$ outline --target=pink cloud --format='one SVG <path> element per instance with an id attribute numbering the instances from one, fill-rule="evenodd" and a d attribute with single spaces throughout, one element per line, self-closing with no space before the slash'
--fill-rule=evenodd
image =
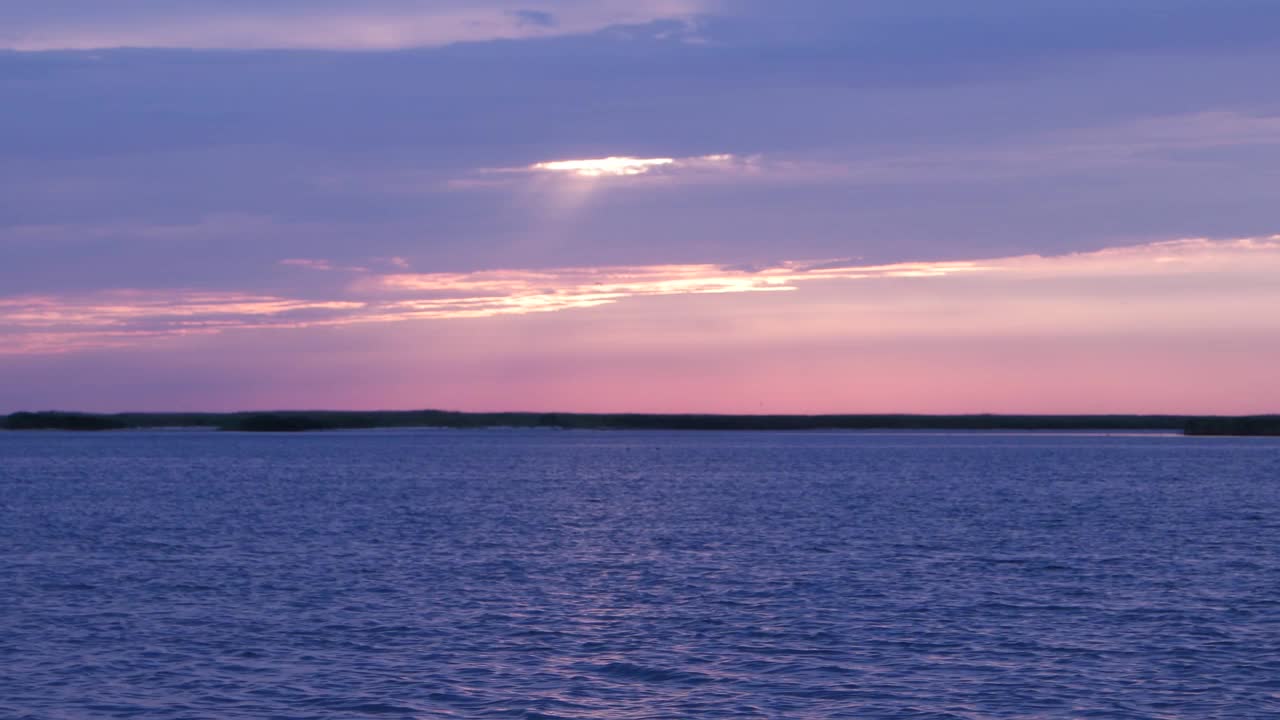
<path id="1" fill-rule="evenodd" d="M 780 339 L 799 332 L 821 336 L 834 308 L 843 319 L 875 318 L 878 332 L 903 335 L 974 333 L 1122 331 L 1126 327 L 1186 326 L 1193 323 L 1280 324 L 1280 290 L 1259 281 L 1280 276 L 1279 236 L 1232 240 L 1189 239 L 1051 257 L 1023 256 L 979 260 L 861 265 L 849 261 L 789 262 L 755 270 L 708 264 L 480 271 L 465 273 L 364 273 L 334 297 L 309 299 L 227 292 L 117 290 L 78 296 L 31 296 L 0 298 L 0 353 L 21 354 L 82 351 L 98 347 L 120 347 L 166 337 L 246 330 L 272 330 L 542 314 L 601 307 L 660 297 L 802 295 L 798 303 L 815 302 L 814 312 L 792 318 L 779 327 L 756 327 L 761 335 Z M 1193 297 L 1163 287 L 1179 278 L 1197 279 L 1211 286 Z M 283 264 L 310 269 L 333 268 L 326 260 L 294 259 Z M 1124 305 L 1098 294 L 1103 287 L 1124 295 Z"/>
<path id="2" fill-rule="evenodd" d="M 333 320 L 337 315 L 361 309 L 363 303 L 348 300 L 316 301 L 247 294 L 174 291 L 116 290 L 75 297 L 47 296 L 27 296 L 0 299 L 0 335 L 6 340 L 0 347 L 0 354 L 38 354 L 72 352 L 100 348 L 124 347 L 159 338 L 197 334 L 215 334 L 226 330 L 271 327 L 302 327 Z"/>

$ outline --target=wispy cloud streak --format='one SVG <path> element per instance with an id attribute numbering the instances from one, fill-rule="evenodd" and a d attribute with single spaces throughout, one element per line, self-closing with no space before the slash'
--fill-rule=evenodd
<path id="1" fill-rule="evenodd" d="M 144 340 L 162 337 L 217 333 L 225 330 L 270 327 L 302 327 L 362 309 L 366 303 L 346 300 L 304 300 L 261 295 L 175 291 L 117 290 L 82 296 L 27 296 L 0 298 L 0 354 L 34 354 L 129 346 Z"/>
<path id="2" fill-rule="evenodd" d="M 592 308 L 643 297 L 783 292 L 794 291 L 806 284 L 860 281 L 933 281 L 961 276 L 1014 280 L 1120 278 L 1147 279 L 1196 274 L 1217 278 L 1227 289 L 1234 278 L 1264 275 L 1280 276 L 1280 236 L 1231 240 L 1189 239 L 1049 257 L 1035 255 L 977 260 L 860 265 L 851 261 L 785 262 L 760 269 L 703 264 L 528 270 L 491 270 L 463 273 L 369 273 L 358 275 L 339 298 L 308 299 L 246 294 L 123 290 L 80 296 L 31 296 L 0 298 L 0 354 L 41 354 L 125 346 L 158 338 L 249 329 L 279 329 L 427 320 L 479 318 Z M 308 260 L 302 267 L 325 266 L 323 260 Z M 948 286 L 938 285 L 938 292 L 944 297 Z"/>

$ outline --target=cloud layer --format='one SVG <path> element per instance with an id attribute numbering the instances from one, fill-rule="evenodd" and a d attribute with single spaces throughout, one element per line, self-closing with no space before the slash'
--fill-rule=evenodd
<path id="1" fill-rule="evenodd" d="M 611 0 L 561 0 L 555 4 L 484 0 L 480 2 L 389 0 L 375 0 L 358 3 L 276 1 L 269 3 L 224 0 L 175 3 L 158 0 L 133 0 L 109 3 L 53 0 L 24 8 L 12 3 L 0 9 L 0 46 L 17 51 L 94 50 L 121 48 L 174 48 L 248 50 L 269 49 L 352 50 L 367 51 L 444 46 L 456 43 L 538 38 L 588 33 L 615 26 L 689 20 L 707 5 L 699 0 L 662 0 L 640 3 Z"/>
<path id="2" fill-rule="evenodd" d="M 935 294 L 940 302 L 970 300 L 971 285 L 941 282 L 973 277 L 1019 295 L 1019 304 L 1040 303 L 1043 294 L 1036 282 L 1064 283 L 1082 294 L 1088 283 L 1109 280 L 1130 283 L 1130 297 L 1149 304 L 1169 301 L 1159 284 L 1172 278 L 1203 279 L 1224 296 L 1217 305 L 1196 294 L 1197 311 L 1169 304 L 1175 319 L 1224 312 L 1223 323 L 1238 322 L 1233 289 L 1280 275 L 1280 236 L 1224 241 L 1182 240 L 1051 257 L 1023 256 L 977 260 L 863 265 L 847 261 L 789 262 L 762 268 L 737 268 L 718 265 L 688 265 L 481 271 L 465 273 L 373 273 L 358 267 L 342 294 L 318 300 L 222 292 L 118 290 L 76 297 L 34 296 L 0 298 L 0 330 L 9 340 L 2 351 L 11 355 L 78 352 L 150 342 L 162 337 L 269 329 L 296 330 L 306 328 L 415 321 L 472 319 L 593 308 L 647 297 L 786 292 L 817 284 L 828 285 L 827 308 L 855 281 L 879 281 L 871 310 L 892 316 L 899 302 L 921 288 Z M 1100 329 L 1115 310 L 1109 298 L 1080 296 L 1072 314 L 1081 318 L 1094 317 Z M 1278 316 L 1263 309 L 1280 309 L 1280 293 L 1257 296 L 1259 322 L 1277 324 Z M 326 261 L 291 260 L 288 266 L 333 271 Z M 868 299 L 855 292 L 847 301 L 866 309 Z M 948 316 L 933 331 L 943 334 L 954 331 Z M 910 332 L 926 332 L 928 328 L 911 327 Z M 1020 314 L 1015 307 L 1002 312 Z"/>

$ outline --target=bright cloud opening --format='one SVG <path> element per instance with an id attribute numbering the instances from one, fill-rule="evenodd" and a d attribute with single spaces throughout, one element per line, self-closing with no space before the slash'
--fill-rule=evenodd
<path id="1" fill-rule="evenodd" d="M 638 176 L 652 173 L 656 171 L 725 169 L 732 168 L 738 159 L 733 154 L 712 154 L 700 156 L 679 158 L 642 158 L 626 156 L 611 156 L 602 158 L 561 160 L 540 162 L 522 169 L 527 172 L 542 173 L 558 173 L 589 178 Z"/>
<path id="2" fill-rule="evenodd" d="M 673 165 L 676 161 L 671 158 L 656 158 L 646 159 L 630 157 L 607 157 L 607 158 L 543 162 L 532 165 L 530 169 L 536 171 L 563 172 L 585 177 L 616 176 L 630 176 L 644 174 L 657 167 Z"/>

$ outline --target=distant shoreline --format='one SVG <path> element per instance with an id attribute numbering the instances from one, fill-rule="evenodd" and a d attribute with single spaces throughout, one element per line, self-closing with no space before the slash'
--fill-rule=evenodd
<path id="1" fill-rule="evenodd" d="M 750 431 L 864 430 L 1125 431 L 1173 431 L 1196 436 L 1280 436 L 1280 415 L 1225 417 L 1177 415 L 1003 415 L 991 414 L 935 415 L 889 414 L 813 415 L 622 414 L 509 412 L 482 413 L 425 410 L 417 411 L 286 411 L 219 413 L 141 413 L 17 412 L 0 419 L 0 429 L 94 431 L 169 428 L 207 428 L 225 431 L 254 432 L 298 432 L 328 430 L 425 427 L 448 428 L 531 428 L 629 430 L 733 430 Z"/>

